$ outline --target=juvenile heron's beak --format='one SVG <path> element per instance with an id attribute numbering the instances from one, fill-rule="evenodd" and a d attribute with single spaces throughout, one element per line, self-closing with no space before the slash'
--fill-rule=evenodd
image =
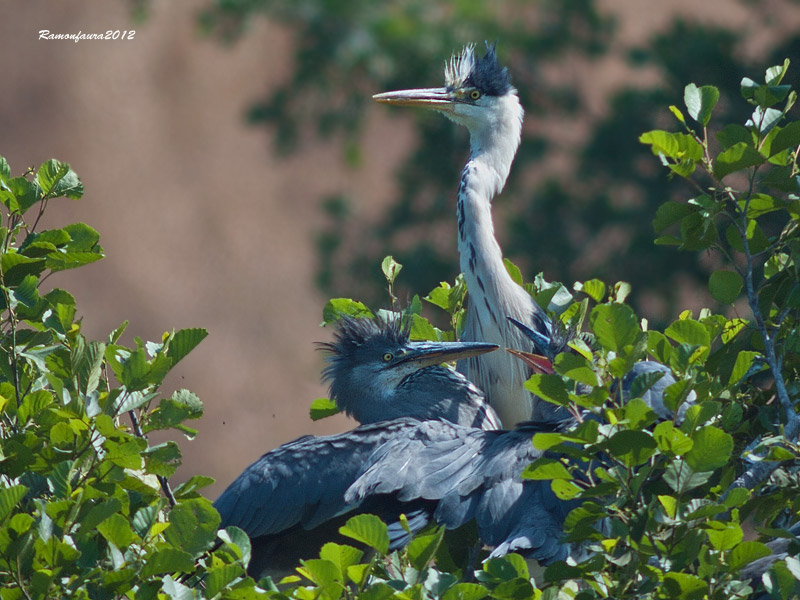
<path id="1" fill-rule="evenodd" d="M 514 318 L 510 317 L 507 317 L 508 321 L 513 324 L 532 341 L 537 349 L 549 349 L 550 343 L 551 341 L 549 337 L 539 332 L 534 330 L 528 326 Z"/>
<path id="2" fill-rule="evenodd" d="M 446 88 L 428 88 L 424 89 L 416 89 L 386 92 L 374 95 L 373 99 L 380 103 L 388 104 L 396 106 L 400 106 L 421 107 L 447 111 L 452 109 L 457 100 L 454 94 Z"/>
<path id="3" fill-rule="evenodd" d="M 447 362 L 475 356 L 496 350 L 500 347 L 494 344 L 475 342 L 412 342 L 404 355 L 399 356 L 395 364 L 414 362 L 422 367 L 436 365 Z"/>
<path id="4" fill-rule="evenodd" d="M 528 365 L 535 373 L 544 374 L 553 374 L 554 372 L 552 361 L 546 357 L 542 355 L 520 351 L 518 350 L 507 348 L 506 351 L 520 359 Z"/>

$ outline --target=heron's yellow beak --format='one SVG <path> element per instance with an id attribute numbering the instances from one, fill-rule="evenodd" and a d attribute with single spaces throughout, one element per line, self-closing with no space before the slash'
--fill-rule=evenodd
<path id="1" fill-rule="evenodd" d="M 457 99 L 453 92 L 445 88 L 427 88 L 425 89 L 419 89 L 392 91 L 374 95 L 373 99 L 380 103 L 388 104 L 396 106 L 405 106 L 430 108 L 440 110 L 451 110 Z"/>

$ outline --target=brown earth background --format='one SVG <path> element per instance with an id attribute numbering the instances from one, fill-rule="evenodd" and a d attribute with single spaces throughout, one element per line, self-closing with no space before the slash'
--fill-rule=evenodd
<path id="1" fill-rule="evenodd" d="M 164 331 L 187 327 L 205 327 L 210 336 L 172 372 L 167 388 L 190 388 L 203 399 L 205 410 L 195 441 L 180 441 L 185 458 L 177 479 L 205 473 L 219 482 L 207 492 L 213 499 L 238 472 L 265 451 L 304 433 L 327 434 L 352 426 L 343 416 L 312 423 L 307 416 L 311 400 L 326 394 L 318 379 L 323 360 L 313 343 L 331 336 L 319 327 L 325 298 L 314 288 L 315 253 L 312 241 L 323 220 L 318 198 L 342 190 L 356 200 L 359 214 L 378 214 L 392 196 L 393 171 L 412 140 L 409 124 L 376 106 L 369 109 L 363 142 L 364 165 L 356 171 L 346 166 L 337 143 L 313 141 L 287 160 L 273 157 L 268 133 L 246 125 L 242 116 L 251 103 L 290 75 L 292 38 L 281 26 L 263 19 L 236 44 L 228 47 L 199 35 L 195 18 L 205 0 L 151 3 L 147 21 L 134 24 L 127 3 L 82 0 L 0 1 L 0 154 L 8 160 L 15 175 L 52 157 L 72 164 L 87 190 L 81 202 L 62 200 L 50 205 L 47 226 L 83 221 L 100 231 L 107 258 L 81 270 L 57 274 L 48 281 L 74 293 L 87 337 L 102 340 L 125 319 L 130 321 L 127 338 L 159 339 Z M 619 86 L 643 79 L 642 70 L 632 73 L 624 60 L 627 49 L 668 26 L 677 14 L 691 21 L 722 23 L 743 33 L 743 51 L 757 54 L 765 41 L 763 32 L 751 26 L 748 9 L 738 0 L 601 0 L 599 9 L 616 16 L 618 31 L 609 54 L 590 64 L 576 60 L 560 69 L 567 82 L 579 88 L 594 115 L 603 115 L 609 94 Z M 39 30 L 62 33 L 136 29 L 133 41 L 39 41 Z M 760 3 L 782 12 L 776 28 L 789 33 L 800 28 L 800 7 L 776 1 Z M 430 73 L 421 75 L 420 85 L 437 84 Z"/>

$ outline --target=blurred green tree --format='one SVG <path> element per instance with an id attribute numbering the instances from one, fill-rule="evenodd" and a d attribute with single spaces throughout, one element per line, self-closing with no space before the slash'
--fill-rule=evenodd
<path id="1" fill-rule="evenodd" d="M 744 58 L 746 37 L 722 25 L 677 20 L 638 47 L 620 38 L 614 14 L 591 0 L 526 2 L 518 0 L 496 5 L 471 2 L 348 2 L 252 0 L 209 0 L 199 19 L 207 33 L 229 42 L 244 34 L 253 20 L 265 16 L 285 24 L 293 32 L 295 53 L 291 78 L 249 109 L 250 122 L 271 127 L 277 154 L 297 151 L 304 133 L 341 140 L 343 156 L 356 169 L 361 161 L 359 142 L 365 110 L 373 93 L 386 90 L 439 85 L 443 60 L 466 43 L 499 40 L 499 54 L 510 69 L 529 118 L 507 189 L 496 201 L 495 219 L 505 253 L 531 277 L 542 270 L 547 279 L 567 282 L 593 277 L 632 282 L 634 291 L 631 301 L 638 311 L 662 325 L 677 313 L 680 293 L 702 289 L 715 263 L 651 245 L 654 208 L 686 188 L 655 169 L 638 139 L 638 133 L 669 118 L 662 106 L 679 103 L 676 93 L 686 81 L 704 81 L 719 88 L 722 98 L 715 122 L 741 121 L 737 99 L 742 74 L 758 64 L 797 54 L 800 38 L 778 35 L 779 13 L 793 9 L 792 2 L 774 4 L 768 16 L 758 3 L 742 3 L 765 32 L 771 32 L 760 57 Z M 374 266 L 390 252 L 406 267 L 404 279 L 422 290 L 455 277 L 458 268 L 453 221 L 458 175 L 467 151 L 466 133 L 431 115 L 418 115 L 416 141 L 398 171 L 396 199 L 376 222 L 367 222 L 349 210 L 354 200 L 342 194 L 320 200 L 329 222 L 317 235 L 318 283 L 325 294 L 355 296 L 372 302 L 380 298 L 382 284 Z M 606 111 L 589 110 L 594 81 L 575 79 L 574 72 L 591 73 L 593 66 L 606 59 L 618 60 L 642 77 L 609 93 Z M 710 296 L 699 296 L 701 306 L 713 303 Z"/>

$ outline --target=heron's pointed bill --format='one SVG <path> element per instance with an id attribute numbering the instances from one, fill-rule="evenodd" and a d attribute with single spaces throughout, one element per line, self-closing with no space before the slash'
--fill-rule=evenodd
<path id="1" fill-rule="evenodd" d="M 542 351 L 546 351 L 550 350 L 550 338 L 543 334 L 533 329 L 516 319 L 508 316 L 507 319 L 524 333 L 534 344 L 537 349 L 541 349 Z"/>
<path id="2" fill-rule="evenodd" d="M 422 367 L 440 364 L 446 362 L 468 358 L 499 349 L 499 345 L 477 342 L 412 342 L 409 349 L 397 360 L 395 364 L 414 362 Z"/>
<path id="3" fill-rule="evenodd" d="M 445 88 L 428 88 L 424 89 L 418 89 L 394 91 L 377 94 L 373 96 L 373 99 L 380 103 L 388 104 L 396 106 L 405 106 L 430 108 L 440 110 L 450 110 L 457 100 L 453 92 Z"/>
<path id="4" fill-rule="evenodd" d="M 507 348 L 506 351 L 522 360 L 524 362 L 536 373 L 543 374 L 554 374 L 553 362 L 547 357 L 540 355 Z"/>

